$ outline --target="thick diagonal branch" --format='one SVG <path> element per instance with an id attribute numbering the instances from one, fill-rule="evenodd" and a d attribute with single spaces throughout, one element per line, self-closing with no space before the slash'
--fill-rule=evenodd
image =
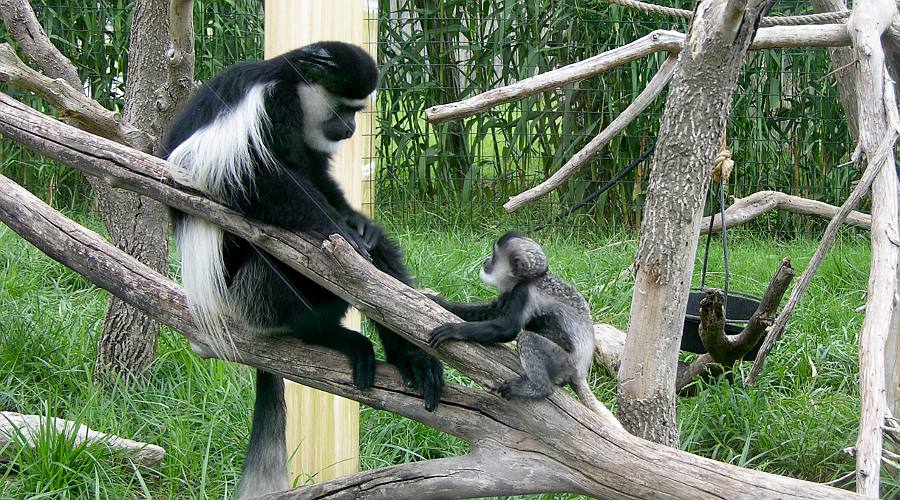
<path id="1" fill-rule="evenodd" d="M 853 497 L 847 492 L 811 483 L 736 467 L 645 441 L 605 424 L 598 416 L 573 399 L 558 393 L 545 400 L 512 402 L 452 385 L 436 413 L 427 413 L 419 400 L 401 413 L 469 439 L 478 446 L 479 439 L 488 439 L 513 454 L 545 457 L 558 467 L 560 476 L 573 479 L 569 491 L 602 498 L 623 499 L 660 494 L 674 498 L 698 498 L 713 490 L 724 496 L 781 497 L 826 499 Z M 324 250 L 321 242 L 251 222 L 204 198 L 160 182 L 164 177 L 160 160 L 48 119 L 0 94 L 0 132 L 36 150 L 100 176 L 112 184 L 150 195 L 183 211 L 206 218 L 260 246 L 375 317 L 410 340 L 421 343 L 430 328 L 455 318 L 421 295 L 378 271 L 356 254 L 344 240 L 332 236 Z M 238 336 L 236 346 L 243 362 L 268 367 L 282 363 L 272 371 L 332 390 L 379 407 L 385 407 L 385 391 L 395 390 L 413 399 L 397 377 L 388 385 L 383 383 L 386 368 L 379 368 L 376 388 L 362 392 L 353 389 L 341 355 L 313 349 L 309 357 L 287 357 L 287 346 L 305 347 L 298 342 L 282 338 L 249 338 Z M 511 374 L 517 362 L 508 351 L 451 342 L 436 353 L 482 379 L 496 379 Z M 21 204 L 13 200 L 1 217 L 13 224 L 20 216 Z M 133 294 L 145 293 L 140 280 L 119 287 Z M 160 302 L 161 306 L 184 298 L 170 288 Z M 92 253 L 91 245 L 75 246 L 83 252 Z M 0 188 L 0 199 L 6 199 L 9 190 Z M 64 259 L 75 250 L 69 250 L 55 257 Z M 95 259 L 101 266 L 109 264 L 109 259 Z M 447 417 L 458 423 L 448 426 Z"/>

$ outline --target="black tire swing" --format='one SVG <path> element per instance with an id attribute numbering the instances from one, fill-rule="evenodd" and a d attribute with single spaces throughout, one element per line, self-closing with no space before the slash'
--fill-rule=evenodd
<path id="1" fill-rule="evenodd" d="M 730 152 L 724 149 L 725 139 L 723 136 L 723 148 L 716 160 L 710 190 L 717 179 L 718 183 L 719 213 L 722 226 L 722 238 L 724 269 L 724 290 L 725 334 L 735 335 L 740 333 L 760 304 L 762 298 L 729 289 L 730 268 L 727 230 L 725 220 L 725 182 L 731 171 L 731 165 L 724 167 L 725 161 L 730 162 Z M 691 288 L 689 295 L 680 347 L 684 351 L 701 354 L 708 352 L 699 336 L 700 315 L 700 303 L 708 290 L 706 283 L 709 254 L 715 213 L 711 213 L 704 252 L 700 286 Z M 751 360 L 755 358 L 764 339 L 765 335 L 742 357 L 746 360 Z"/>

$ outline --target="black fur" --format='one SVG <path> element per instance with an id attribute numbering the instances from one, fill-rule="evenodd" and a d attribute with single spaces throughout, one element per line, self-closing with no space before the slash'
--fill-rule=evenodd
<path id="1" fill-rule="evenodd" d="M 158 154 L 167 158 L 181 143 L 231 109 L 239 105 L 249 89 L 258 84 L 271 84 L 265 97 L 265 110 L 271 124 L 266 131 L 265 143 L 275 160 L 275 166 L 265 165 L 259 150 L 253 149 L 254 182 L 246 189 L 225 185 L 225 194 L 219 201 L 253 219 L 326 238 L 329 234 L 341 234 L 379 269 L 410 285 L 413 281 L 404 265 L 400 248 L 371 220 L 351 208 L 329 171 L 330 154 L 311 148 L 306 139 L 298 85 L 317 84 L 338 97 L 362 100 L 376 88 L 378 72 L 373 60 L 360 48 L 338 42 L 320 42 L 265 61 L 241 63 L 228 68 L 199 89 L 176 118 Z M 352 365 L 354 385 L 363 389 L 373 384 L 375 359 L 371 342 L 359 333 L 339 325 L 348 308 L 347 303 L 322 287 L 238 237 L 226 233 L 223 246 L 226 281 L 231 297 L 240 290 L 250 312 L 244 320 L 262 328 L 284 328 L 307 343 L 330 347 L 347 355 Z M 376 326 L 388 361 L 396 366 L 407 381 L 421 390 L 427 410 L 435 410 L 443 389 L 442 364 L 380 324 Z M 256 412 L 263 411 L 269 415 L 254 414 L 253 437 L 243 475 L 247 478 L 254 459 L 268 452 L 253 447 L 271 446 L 284 438 L 283 425 L 274 424 L 268 440 L 258 436 L 256 427 L 261 421 L 283 419 L 280 393 L 281 385 L 261 382 L 258 387 Z M 185 215 L 176 213 L 173 218 L 176 229 L 187 220 Z M 192 252 L 192 248 L 180 248 L 182 253 Z M 260 380 L 267 382 L 270 374 Z"/>

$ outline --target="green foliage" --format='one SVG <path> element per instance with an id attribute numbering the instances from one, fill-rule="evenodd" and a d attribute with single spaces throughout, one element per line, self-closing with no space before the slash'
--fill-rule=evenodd
<path id="1" fill-rule="evenodd" d="M 428 107 L 464 98 L 587 58 L 635 40 L 655 29 L 686 29 L 685 21 L 637 11 L 597 0 L 508 1 L 381 0 L 379 60 L 386 70 L 378 98 L 380 129 L 377 145 L 377 197 L 394 217 L 419 222 L 423 215 L 454 213 L 475 224 L 502 221 L 522 227 L 531 225 L 579 201 L 638 156 L 656 136 L 664 102 L 663 95 L 573 179 L 540 202 L 511 216 L 500 213 L 502 201 L 543 181 L 627 107 L 654 75 L 665 56 L 659 54 L 638 60 L 584 81 L 501 106 L 469 118 L 436 126 L 426 123 L 424 112 Z M 846 161 L 852 148 L 829 68 L 828 54 L 819 48 L 751 52 L 739 80 L 728 128 L 729 146 L 738 165 L 727 194 L 742 197 L 762 189 L 775 189 L 832 203 L 841 202 L 857 172 L 837 165 Z M 586 209 L 586 214 L 566 219 L 564 225 L 593 225 L 603 221 L 614 227 L 638 225 L 649 171 L 648 161 Z M 814 228 L 790 216 L 776 215 L 759 223 L 767 230 L 794 234 Z M 776 14 L 808 14 L 808 3 L 779 1 Z M 691 1 L 662 2 L 690 10 Z M 447 141 L 457 133 L 456 126 L 465 132 L 459 141 Z"/>

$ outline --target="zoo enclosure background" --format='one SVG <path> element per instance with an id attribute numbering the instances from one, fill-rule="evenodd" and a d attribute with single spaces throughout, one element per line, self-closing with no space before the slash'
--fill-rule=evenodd
<path id="1" fill-rule="evenodd" d="M 378 5 L 378 60 L 384 72 L 377 96 L 378 131 L 373 154 L 377 214 L 398 223 L 432 227 L 527 228 L 578 202 L 635 159 L 655 138 L 666 96 L 660 96 L 646 111 L 570 181 L 549 196 L 514 214 L 505 214 L 500 206 L 507 198 L 543 181 L 629 105 L 654 75 L 666 54 L 644 58 L 593 78 L 505 105 L 466 119 L 433 126 L 424 119 L 424 110 L 433 105 L 454 101 L 625 45 L 655 29 L 687 30 L 686 21 L 622 8 L 599 0 L 379 0 Z M 728 143 L 737 165 L 727 189 L 728 195 L 742 197 L 759 190 L 772 189 L 837 204 L 845 199 L 858 172 L 846 164 L 852 146 L 826 51 L 819 49 L 786 49 L 751 52 L 739 80 L 728 128 Z M 123 0 L 32 0 L 32 4 L 51 39 L 75 63 L 92 96 L 107 106 L 119 108 L 123 99 L 131 2 Z M 263 25 L 259 0 L 196 0 L 195 4 L 196 78 L 204 81 L 233 62 L 263 57 Z M 88 186 L 72 170 L 32 155 L 8 141 L 2 141 L 0 170 L 58 207 L 90 212 Z M 646 161 L 587 208 L 557 223 L 564 227 L 614 230 L 639 225 L 650 162 Z M 770 213 L 753 224 L 772 233 L 804 234 L 823 224 L 808 218 Z M 778 1 L 772 15 L 810 14 L 807 2 Z M 31 97 L 5 85 L 2 90 L 52 113 Z M 669 6 L 692 9 L 688 0 L 674 0 Z"/>

